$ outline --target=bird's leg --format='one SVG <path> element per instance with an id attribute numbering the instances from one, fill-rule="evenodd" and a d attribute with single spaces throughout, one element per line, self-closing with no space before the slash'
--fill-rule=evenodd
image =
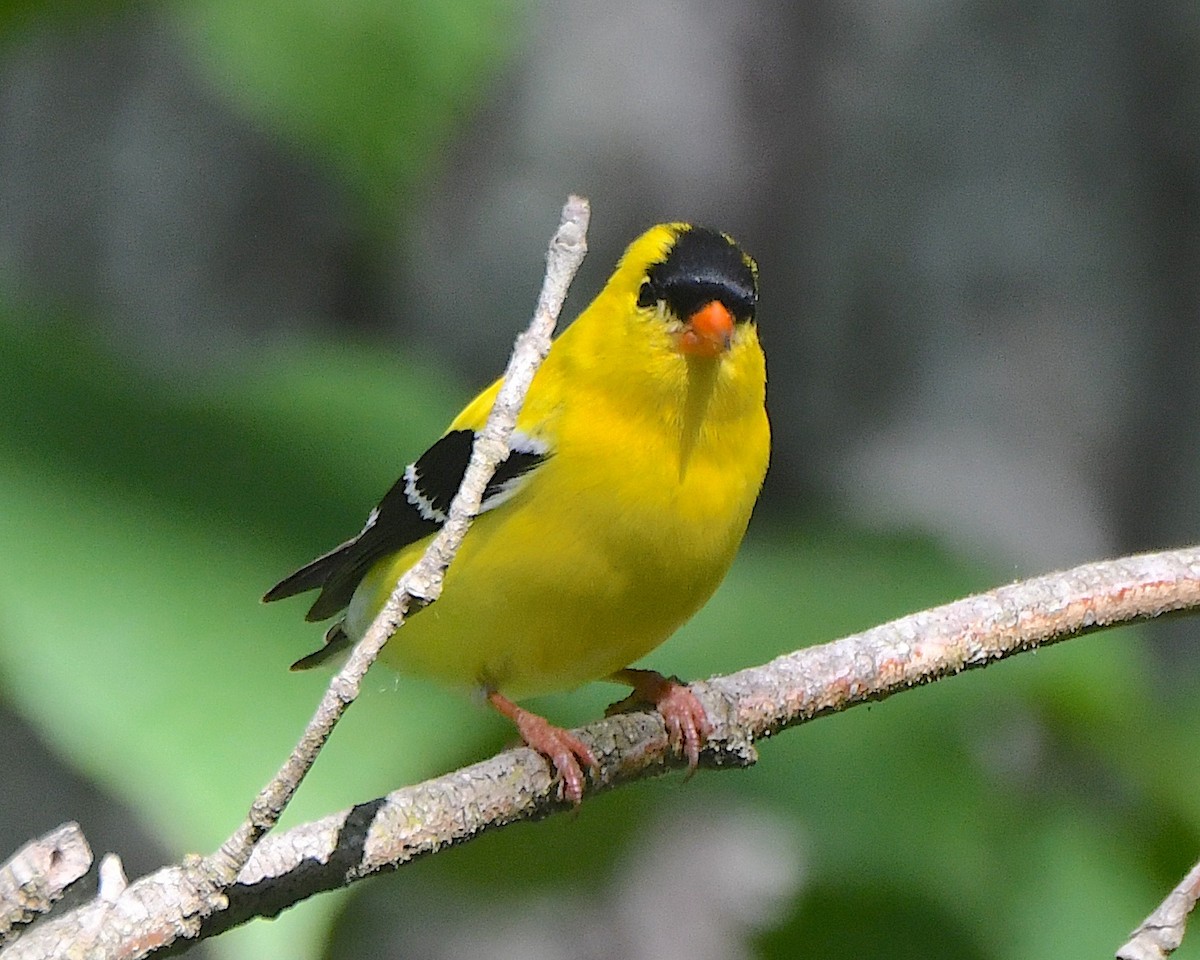
<path id="1" fill-rule="evenodd" d="M 670 746 L 686 756 L 691 770 L 696 770 L 701 745 L 712 732 L 712 727 L 702 704 L 692 691 L 676 678 L 669 678 L 651 670 L 625 668 L 610 675 L 609 680 L 631 686 L 633 690 L 630 696 L 608 708 L 606 715 L 623 712 L 641 704 L 652 704 L 665 720 Z"/>
<path id="2" fill-rule="evenodd" d="M 493 708 L 513 722 L 525 743 L 551 761 L 562 785 L 563 797 L 578 806 L 582 798 L 584 779 L 581 763 L 594 772 L 600 768 L 589 747 L 568 731 L 552 724 L 544 718 L 520 707 L 496 691 L 489 691 L 486 698 Z"/>

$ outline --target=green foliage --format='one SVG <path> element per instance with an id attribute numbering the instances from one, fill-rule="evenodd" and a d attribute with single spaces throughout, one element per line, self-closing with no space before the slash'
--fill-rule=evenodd
<path id="1" fill-rule="evenodd" d="M 427 169 L 457 122 L 467 115 L 514 48 L 522 20 L 517 0 L 460 0 L 432 3 L 389 0 L 256 0 L 188 0 L 172 8 L 212 80 L 236 104 L 276 134 L 332 164 L 356 192 L 374 222 L 391 223 L 421 173 Z"/>
<path id="2" fill-rule="evenodd" d="M 488 86 L 515 52 L 527 6 L 519 0 L 457 0 L 434 2 L 383 0 L 185 0 L 165 3 L 146 0 L 76 0 L 69 4 L 32 0 L 10 0 L 0 11 L 0 45 L 20 38 L 31 28 L 90 30 L 103 18 L 140 10 L 162 13 L 194 51 L 196 67 L 230 105 L 303 154 L 326 164 L 357 200 L 366 224 L 385 230 L 397 221 L 422 174 L 428 173 L 455 128 L 475 109 Z"/>

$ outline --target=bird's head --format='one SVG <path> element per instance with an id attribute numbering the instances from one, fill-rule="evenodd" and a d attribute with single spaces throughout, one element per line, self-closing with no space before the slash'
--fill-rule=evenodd
<path id="1" fill-rule="evenodd" d="M 589 306 L 560 337 L 548 363 L 571 381 L 578 396 L 586 380 L 593 396 L 617 400 L 658 419 L 700 421 L 701 415 L 734 418 L 762 405 L 765 388 L 765 363 L 754 321 L 758 295 L 756 264 L 729 236 L 714 230 L 683 223 L 663 223 L 649 229 L 628 246 L 610 279 Z"/>
<path id="2" fill-rule="evenodd" d="M 684 356 L 713 359 L 726 355 L 738 337 L 739 327 L 753 324 L 758 295 L 756 263 L 727 235 L 710 229 L 682 223 L 656 225 L 632 243 L 622 259 L 618 272 L 634 289 L 636 309 L 645 320 L 663 324 L 675 350 Z"/>

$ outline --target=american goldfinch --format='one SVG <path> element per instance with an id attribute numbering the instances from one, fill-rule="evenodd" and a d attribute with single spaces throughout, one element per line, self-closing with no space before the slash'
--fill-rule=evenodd
<path id="1" fill-rule="evenodd" d="M 770 439 L 765 407 L 765 363 L 754 323 L 757 294 L 757 265 L 726 234 L 680 222 L 654 226 L 630 245 L 597 298 L 556 340 L 531 385 L 505 459 L 486 489 L 481 509 L 446 577 L 442 599 L 406 622 L 385 647 L 381 658 L 401 672 L 480 689 L 493 707 L 513 721 L 526 743 L 552 761 L 566 798 L 578 804 L 584 785 L 582 765 L 595 769 L 596 761 L 583 741 L 513 701 L 603 678 L 632 686 L 631 699 L 652 703 L 664 716 L 672 745 L 694 765 L 710 724 L 698 699 L 681 682 L 629 666 L 659 645 L 709 598 L 726 573 L 745 532 L 767 468 Z M 482 429 L 500 386 L 498 381 L 478 395 L 382 498 L 359 534 L 295 572 L 267 592 L 265 602 L 320 589 L 306 619 L 314 622 L 342 614 L 328 631 L 324 648 L 292 665 L 299 670 L 322 663 L 360 638 L 399 581 L 438 530 L 465 471 L 476 430 Z"/>

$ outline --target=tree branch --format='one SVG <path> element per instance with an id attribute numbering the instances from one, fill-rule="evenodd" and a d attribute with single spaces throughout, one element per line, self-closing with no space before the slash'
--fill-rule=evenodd
<path id="1" fill-rule="evenodd" d="M 889 623 L 835 642 L 794 652 L 763 665 L 695 685 L 715 728 L 701 759 L 705 766 L 748 765 L 756 759 L 753 742 L 810 719 L 1104 627 L 1200 608 L 1200 547 L 1097 563 L 1007 586 Z M 0 960 L 27 960 L 82 955 L 97 959 L 150 957 L 181 936 L 204 939 L 256 916 L 270 916 L 307 897 L 401 865 L 500 826 L 570 807 L 557 799 L 552 774 L 543 758 L 527 748 L 517 748 L 475 765 L 269 837 L 259 843 L 219 908 L 199 916 L 195 857 L 131 883 L 113 904 L 93 901 L 60 918 L 45 921 L 0 954 Z M 601 761 L 594 791 L 662 773 L 684 762 L 670 753 L 662 718 L 652 712 L 614 716 L 577 731 Z"/>
<path id="2" fill-rule="evenodd" d="M 67 887 L 86 874 L 92 863 L 92 852 L 78 824 L 69 822 L 25 845 L 0 867 L 0 944 L 4 943 L 14 929 L 49 911 L 62 896 Z"/>
<path id="3" fill-rule="evenodd" d="M 1200 863 L 1197 863 L 1156 909 L 1135 929 L 1129 941 L 1116 952 L 1116 960 L 1164 960 L 1180 946 L 1186 927 L 1188 917 L 1200 897 Z"/>

